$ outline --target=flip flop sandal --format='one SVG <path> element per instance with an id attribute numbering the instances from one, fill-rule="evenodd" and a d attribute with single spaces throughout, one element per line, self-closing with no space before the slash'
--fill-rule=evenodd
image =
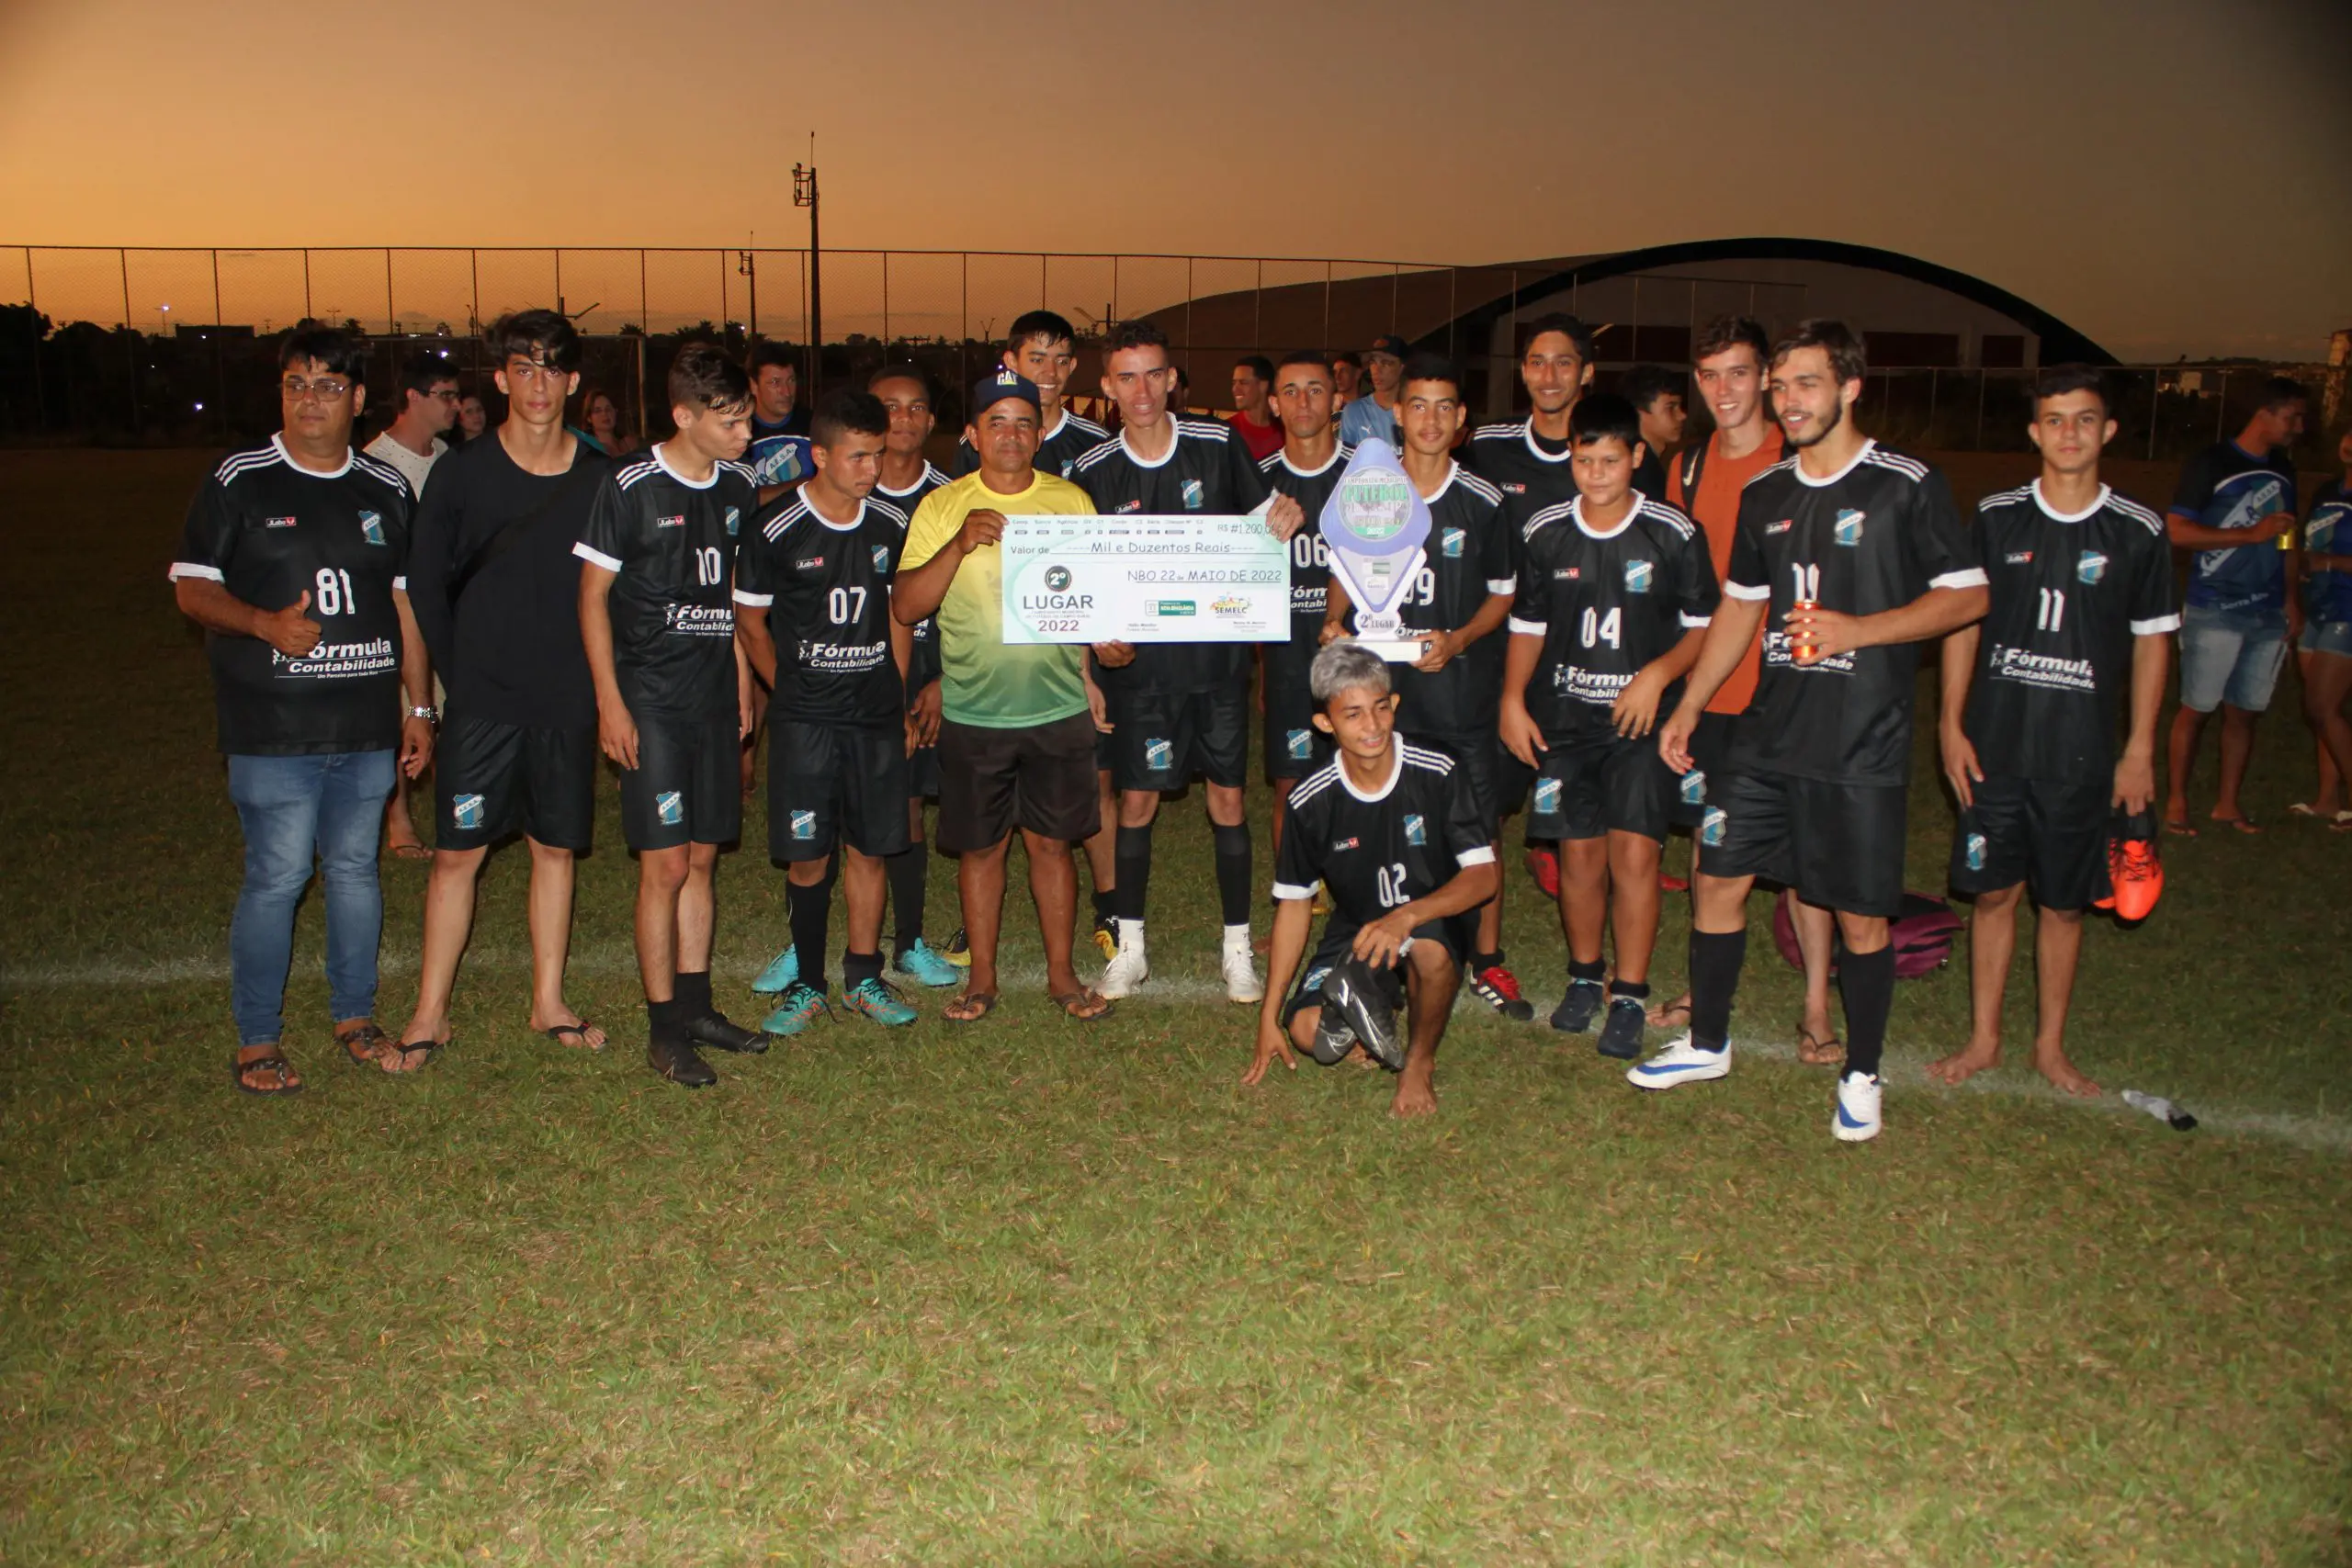
<path id="1" fill-rule="evenodd" d="M 397 858 L 413 862 L 431 861 L 434 851 L 421 841 L 391 845 L 391 853 Z"/>
<path id="2" fill-rule="evenodd" d="M 1645 1014 L 1645 1022 L 1649 1027 L 1671 1030 L 1689 1029 L 1691 1019 L 1691 1007 L 1688 1001 L 1677 1001 L 1662 1005 L 1654 1015 Z"/>
<path id="3" fill-rule="evenodd" d="M 1061 1009 L 1067 1018 L 1075 1022 L 1091 1025 L 1110 1018 L 1115 1011 L 1115 1004 L 1089 990 L 1081 990 L 1049 996 L 1049 1000 Z M 1090 1013 L 1078 1010 L 1091 1004 L 1100 1010 Z"/>
<path id="4" fill-rule="evenodd" d="M 1845 1055 L 1842 1040 L 1836 1036 L 1817 1037 L 1801 1024 L 1797 1032 L 1797 1051 L 1801 1063 L 1811 1066 L 1833 1066 L 1842 1064 Z"/>
<path id="5" fill-rule="evenodd" d="M 2210 819 L 2217 825 L 2225 826 L 2241 834 L 2251 836 L 2259 834 L 2265 830 L 2248 817 L 2241 815 L 2233 817 L 2214 817 Z"/>
<path id="6" fill-rule="evenodd" d="M 967 993 L 948 1004 L 947 1010 L 943 1010 L 942 1018 L 950 1024 L 966 1025 L 978 1023 L 994 1011 L 1001 998 L 994 993 Z M 959 1007 L 972 1007 L 978 1010 L 959 1015 L 955 1010 Z"/>
<path id="7" fill-rule="evenodd" d="M 237 1053 L 232 1053 L 231 1066 L 233 1083 L 240 1092 L 259 1097 L 273 1097 L 300 1093 L 306 1086 L 299 1080 L 290 1081 L 291 1065 L 278 1051 L 272 1050 L 268 1055 L 248 1060 L 241 1060 Z M 256 1071 L 273 1071 L 278 1076 L 278 1087 L 272 1089 L 259 1088 L 245 1082 L 245 1074 Z"/>
<path id="8" fill-rule="evenodd" d="M 433 1062 L 439 1053 L 455 1043 L 455 1032 L 446 1040 L 392 1043 L 390 1051 L 399 1058 L 398 1065 L 382 1065 L 382 1070 L 389 1074 L 402 1075 L 418 1070 Z"/>
<path id="9" fill-rule="evenodd" d="M 2165 818 L 2161 824 L 2163 831 L 2169 835 L 2193 839 L 2199 836 L 2199 829 L 2193 824 L 2184 819 Z"/>
<path id="10" fill-rule="evenodd" d="M 382 1050 L 391 1043 L 389 1036 L 371 1021 L 334 1033 L 334 1042 L 345 1051 L 348 1059 L 354 1066 L 363 1067 L 380 1066 Z"/>
<path id="11" fill-rule="evenodd" d="M 578 1024 L 552 1026 L 539 1031 L 543 1035 L 570 1049 L 583 1049 L 595 1053 L 602 1053 L 609 1047 L 609 1037 L 603 1044 L 593 1044 L 588 1042 L 586 1032 L 594 1027 L 593 1021 L 583 1017 Z M 577 1044 L 564 1037 L 572 1035 L 579 1036 Z"/>

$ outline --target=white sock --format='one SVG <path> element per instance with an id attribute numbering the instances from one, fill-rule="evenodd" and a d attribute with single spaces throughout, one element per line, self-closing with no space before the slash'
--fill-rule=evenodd
<path id="1" fill-rule="evenodd" d="M 1251 938 L 1251 926 L 1247 923 L 1228 924 L 1224 927 L 1224 941 L 1228 947 L 1248 944 Z"/>
<path id="2" fill-rule="evenodd" d="M 1143 945 L 1145 938 L 1145 926 L 1143 920 L 1122 919 L 1118 921 L 1120 928 L 1120 945 L 1124 947 L 1131 943 L 1139 947 Z"/>

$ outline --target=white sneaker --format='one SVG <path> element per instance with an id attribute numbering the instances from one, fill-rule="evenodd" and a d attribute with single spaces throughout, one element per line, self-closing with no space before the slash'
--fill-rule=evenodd
<path id="1" fill-rule="evenodd" d="M 1698 1048 L 1687 1033 L 1671 1042 L 1655 1056 L 1628 1069 L 1626 1079 L 1635 1087 L 1648 1090 L 1667 1089 L 1690 1083 L 1711 1081 L 1728 1076 L 1732 1050 L 1727 1041 L 1721 1052 Z"/>
<path id="2" fill-rule="evenodd" d="M 1255 967 L 1250 933 L 1247 927 L 1227 930 L 1225 936 L 1222 955 L 1222 971 L 1228 1000 L 1240 1005 L 1261 1002 L 1264 995 L 1264 985 Z"/>
<path id="3" fill-rule="evenodd" d="M 1094 987 L 1099 996 L 1114 1000 L 1129 997 L 1140 988 L 1149 977 L 1143 928 L 1141 921 L 1121 920 L 1119 946 Z"/>
<path id="4" fill-rule="evenodd" d="M 1876 1138 L 1882 1128 L 1882 1081 L 1877 1076 L 1854 1073 L 1842 1075 L 1838 1082 L 1832 1132 L 1838 1141 L 1862 1142 Z"/>

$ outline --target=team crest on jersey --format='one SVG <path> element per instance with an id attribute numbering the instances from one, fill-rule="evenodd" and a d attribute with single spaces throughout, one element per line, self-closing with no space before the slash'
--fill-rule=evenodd
<path id="1" fill-rule="evenodd" d="M 485 795 L 479 794 L 461 794 L 454 796 L 452 802 L 452 815 L 455 827 L 461 831 L 478 830 L 483 824 L 485 810 Z"/>
<path id="2" fill-rule="evenodd" d="M 686 522 L 683 513 L 657 518 L 655 525 L 658 529 L 683 527 Z"/>
<path id="3" fill-rule="evenodd" d="M 1147 739 L 1145 747 L 1147 771 L 1157 772 L 1166 771 L 1172 766 L 1172 743 L 1166 739 Z"/>
<path id="4" fill-rule="evenodd" d="M 1187 479 L 1182 482 L 1181 491 L 1183 507 L 1187 510 L 1200 510 L 1204 503 L 1204 489 L 1202 481 L 1196 479 Z"/>
<path id="5" fill-rule="evenodd" d="M 1701 831 L 1701 842 L 1707 847 L 1719 847 L 1724 840 L 1727 825 L 1727 816 L 1722 807 L 1710 807 L 1703 815 Z"/>
<path id="6" fill-rule="evenodd" d="M 1679 782 L 1680 797 L 1684 804 L 1696 805 L 1703 803 L 1706 795 L 1706 776 L 1702 771 L 1695 768 L 1681 775 Z"/>
<path id="7" fill-rule="evenodd" d="M 655 798 L 657 819 L 662 826 L 678 826 L 684 822 L 683 794 L 679 791 L 660 792 Z"/>
<path id="8" fill-rule="evenodd" d="M 357 514 L 365 543 L 372 546 L 382 547 L 388 545 L 379 514 L 372 511 L 362 511 Z"/>
<path id="9" fill-rule="evenodd" d="M 812 810 L 793 810 L 790 814 L 790 835 L 796 840 L 805 841 L 813 840 L 816 834 L 816 813 Z"/>
<path id="10" fill-rule="evenodd" d="M 875 570 L 878 573 L 888 573 L 889 567 L 889 557 L 888 546 L 876 545 L 871 547 L 871 555 Z"/>
<path id="11" fill-rule="evenodd" d="M 2102 581 L 2109 560 L 2106 554 L 2086 549 L 2079 555 L 2076 571 L 2078 581 L 2085 584 L 2096 584 Z"/>
<path id="12" fill-rule="evenodd" d="M 1984 870 L 1987 855 L 1987 840 L 1985 835 L 1972 833 L 1967 836 L 1965 846 L 1965 862 L 1968 869 L 1974 873 Z"/>
<path id="13" fill-rule="evenodd" d="M 728 506 L 725 511 L 724 523 L 725 530 L 729 537 L 736 537 L 739 533 L 741 515 L 740 509 L 734 506 Z"/>
<path id="14" fill-rule="evenodd" d="M 1302 761 L 1311 759 L 1313 751 L 1311 730 L 1304 728 L 1290 728 L 1285 733 L 1286 751 L 1289 758 Z"/>
<path id="15" fill-rule="evenodd" d="M 1449 527 L 1443 530 L 1442 536 L 1442 552 L 1448 558 L 1460 558 L 1463 555 L 1467 533 L 1462 528 Z"/>
<path id="16" fill-rule="evenodd" d="M 1066 479 L 1069 478 L 1075 466 L 1074 459 L 1063 461 L 1060 466 L 1060 476 Z"/>
<path id="17" fill-rule="evenodd" d="M 1562 782 L 1556 778 L 1542 777 L 1536 781 L 1533 790 L 1533 811 L 1536 815 L 1548 816 L 1557 812 L 1562 792 Z"/>
<path id="18" fill-rule="evenodd" d="M 1865 514 L 1862 511 L 1849 508 L 1839 510 L 1833 525 L 1833 540 L 1838 546 L 1850 547 L 1858 546 L 1861 536 Z"/>
<path id="19" fill-rule="evenodd" d="M 1651 589 L 1654 574 L 1654 563 L 1647 560 L 1629 560 L 1624 565 L 1624 588 L 1630 593 L 1646 593 Z"/>
<path id="20" fill-rule="evenodd" d="M 1409 846 L 1423 846 L 1427 843 L 1423 815 L 1415 813 L 1408 813 L 1404 816 L 1403 824 L 1406 841 Z"/>

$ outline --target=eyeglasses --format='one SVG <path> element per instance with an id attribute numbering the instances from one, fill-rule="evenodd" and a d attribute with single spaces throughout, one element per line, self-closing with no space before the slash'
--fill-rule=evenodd
<path id="1" fill-rule="evenodd" d="M 431 399 L 452 405 L 459 403 L 461 400 L 460 395 L 455 389 L 434 391 L 428 394 Z"/>
<path id="2" fill-rule="evenodd" d="M 308 380 L 289 375 L 281 383 L 281 392 L 286 401 L 299 403 L 314 396 L 322 402 L 330 402 L 340 399 L 349 392 L 352 383 L 344 379 L 329 377 Z"/>

